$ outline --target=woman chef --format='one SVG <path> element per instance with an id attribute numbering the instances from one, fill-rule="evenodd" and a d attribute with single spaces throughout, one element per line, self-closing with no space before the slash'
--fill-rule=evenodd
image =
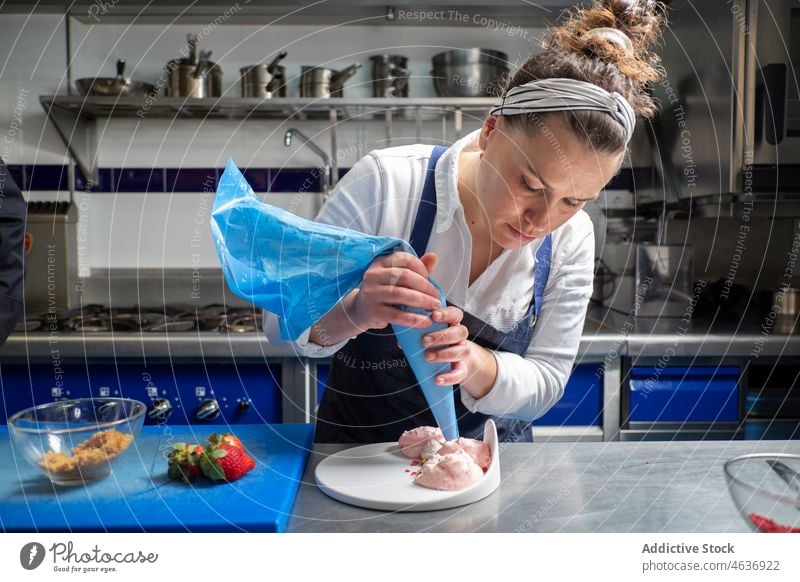
<path id="1" fill-rule="evenodd" d="M 561 27 L 549 30 L 543 51 L 534 55 L 513 75 L 503 95 L 478 130 L 447 148 L 416 145 L 376 150 L 359 160 L 342 180 L 316 220 L 376 235 L 390 235 L 409 241 L 420 258 L 401 252 L 379 257 L 370 265 L 361 284 L 292 344 L 300 354 L 313 357 L 333 356 L 329 381 L 317 413 L 316 442 L 380 442 L 396 440 L 404 430 L 436 423 L 388 324 L 429 327 L 432 319 L 397 308 L 398 304 L 432 310 L 433 321 L 448 323 L 448 328 L 424 336 L 425 357 L 431 362 L 451 362 L 452 370 L 437 377 L 437 384 L 453 387 L 461 436 L 478 437 L 488 416 L 496 420 L 500 441 L 531 441 L 530 422 L 545 413 L 561 397 L 578 349 L 592 284 L 594 252 L 592 223 L 582 208 L 595 199 L 619 169 L 638 115 L 651 117 L 657 107 L 646 92 L 647 84 L 660 78 L 657 56 L 648 50 L 658 37 L 663 9 L 654 1 L 603 0 L 588 8 L 575 10 Z M 271 342 L 281 343 L 276 317 L 268 312 L 263 326 Z M 440 309 L 437 291 L 428 280 L 429 274 L 443 289 L 449 306 Z"/>

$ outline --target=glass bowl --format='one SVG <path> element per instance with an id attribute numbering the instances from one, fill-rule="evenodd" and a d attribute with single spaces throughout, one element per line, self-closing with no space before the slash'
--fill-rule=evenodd
<path id="1" fill-rule="evenodd" d="M 800 533 L 800 454 L 778 454 L 763 453 L 743 455 L 729 460 L 723 466 L 730 494 L 741 516 L 753 531 L 771 533 Z"/>
<path id="2" fill-rule="evenodd" d="M 67 486 L 81 485 L 102 479 L 111 474 L 114 462 L 129 449 L 142 427 L 147 406 L 139 401 L 122 398 L 104 397 L 57 401 L 23 410 L 10 417 L 7 422 L 14 449 L 45 474 L 55 484 Z"/>

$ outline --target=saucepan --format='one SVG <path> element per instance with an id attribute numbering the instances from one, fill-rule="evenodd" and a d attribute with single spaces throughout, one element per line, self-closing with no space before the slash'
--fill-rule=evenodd
<path id="1" fill-rule="evenodd" d="M 372 64 L 372 81 L 373 97 L 408 97 L 408 83 L 410 72 L 407 67 L 407 57 L 400 55 L 379 54 L 369 57 Z"/>
<path id="2" fill-rule="evenodd" d="M 240 69 L 242 93 L 242 97 L 248 97 L 271 98 L 278 92 L 279 96 L 285 96 L 285 89 L 284 85 L 285 73 L 285 69 L 277 64 L 287 56 L 287 51 L 282 51 L 268 64 L 249 65 Z M 284 95 L 279 94 L 281 88 L 284 88 Z"/>
<path id="3" fill-rule="evenodd" d="M 324 67 L 310 66 L 303 66 L 301 69 L 300 86 L 300 97 L 306 97 L 321 98 L 338 97 L 342 96 L 344 82 L 355 74 L 362 66 L 359 62 L 339 71 Z"/>
<path id="4" fill-rule="evenodd" d="M 132 81 L 124 76 L 124 72 L 126 64 L 124 59 L 120 59 L 116 61 L 117 77 L 103 78 L 83 78 L 79 79 L 75 82 L 79 92 L 85 96 L 142 96 L 153 92 L 155 89 L 154 85 L 138 81 Z"/>
<path id="5" fill-rule="evenodd" d="M 173 97 L 190 97 L 197 98 L 222 97 L 222 71 L 219 65 L 209 60 L 213 52 L 209 50 L 197 51 L 198 35 L 190 34 L 187 38 L 190 56 L 171 60 L 167 63 L 166 68 L 168 81 L 167 85 L 169 95 Z"/>

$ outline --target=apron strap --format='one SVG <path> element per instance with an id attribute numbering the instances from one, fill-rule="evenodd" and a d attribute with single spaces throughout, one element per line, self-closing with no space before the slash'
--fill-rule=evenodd
<path id="1" fill-rule="evenodd" d="M 534 271 L 533 310 L 533 316 L 531 326 L 535 324 L 541 310 L 545 288 L 549 278 L 552 254 L 552 234 L 548 234 L 543 241 L 536 253 L 536 263 Z"/>
<path id="2" fill-rule="evenodd" d="M 441 146 L 434 146 L 428 164 L 423 189 L 409 242 L 419 258 L 425 254 L 436 214 L 437 209 L 435 175 L 435 170 L 438 159 L 448 148 Z"/>

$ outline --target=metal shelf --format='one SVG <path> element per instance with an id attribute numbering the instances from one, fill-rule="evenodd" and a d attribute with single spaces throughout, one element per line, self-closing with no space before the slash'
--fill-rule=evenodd
<path id="1" fill-rule="evenodd" d="M 392 124 L 396 121 L 414 121 L 417 126 L 417 133 L 421 135 L 422 121 L 439 120 L 452 115 L 457 138 L 461 134 L 464 114 L 474 114 L 476 118 L 482 118 L 496 99 L 492 98 L 334 98 L 328 99 L 306 98 L 206 98 L 200 99 L 176 97 L 90 97 L 41 95 L 40 103 L 87 181 L 97 179 L 97 155 L 96 120 L 112 118 L 164 119 L 182 119 L 199 121 L 222 119 L 233 120 L 252 119 L 297 120 L 326 119 L 330 122 L 332 150 L 336 149 L 335 128 L 339 121 L 380 119 L 385 123 L 388 143 L 392 136 Z"/>

